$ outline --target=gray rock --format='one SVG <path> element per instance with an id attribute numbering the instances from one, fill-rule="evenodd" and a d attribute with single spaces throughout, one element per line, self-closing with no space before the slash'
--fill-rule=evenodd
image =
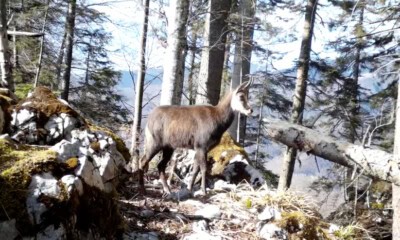
<path id="1" fill-rule="evenodd" d="M 196 215 L 202 216 L 205 218 L 210 219 L 219 218 L 221 215 L 221 211 L 219 207 L 215 205 L 206 204 L 203 208 L 196 211 L 195 214 Z"/>
<path id="2" fill-rule="evenodd" d="M 192 226 L 193 231 L 198 233 L 203 232 L 207 232 L 208 228 L 208 223 L 204 220 L 199 220 L 201 221 L 194 222 Z"/>
<path id="3" fill-rule="evenodd" d="M 15 226 L 16 220 L 14 219 L 11 220 L 2 222 L 0 222 L 0 228 L 1 238 L 4 239 L 15 239 L 19 234 L 19 233 Z"/>
<path id="4" fill-rule="evenodd" d="M 261 239 L 272 240 L 284 240 L 288 239 L 288 235 L 286 231 L 283 229 L 279 227 L 274 224 L 270 223 L 263 225 L 261 223 L 257 223 L 258 227 L 257 233 L 258 235 Z"/>
<path id="5" fill-rule="evenodd" d="M 235 184 L 231 184 L 223 180 L 217 180 L 214 184 L 214 190 L 218 190 L 231 191 L 236 189 L 236 185 Z"/>
<path id="6" fill-rule="evenodd" d="M 273 207 L 266 206 L 263 211 L 258 216 L 258 220 L 263 221 L 267 221 L 280 220 L 281 218 L 281 212 L 277 209 Z"/>
<path id="7" fill-rule="evenodd" d="M 200 233 L 195 233 L 184 237 L 183 240 L 221 240 L 223 239 L 219 236 L 214 236 L 209 233 L 205 232 L 198 232 Z"/>
<path id="8" fill-rule="evenodd" d="M 126 240 L 158 240 L 159 238 L 158 234 L 154 232 L 143 233 L 139 233 L 131 232 L 133 233 L 128 233 L 124 234 L 123 239 Z"/>
<path id="9" fill-rule="evenodd" d="M 142 210 L 139 214 L 141 217 L 145 218 L 149 218 L 154 216 L 155 214 L 153 210 L 149 210 L 145 209 L 146 210 Z"/>
<path id="10" fill-rule="evenodd" d="M 52 115 L 47 122 L 44 127 L 48 132 L 46 141 L 49 143 L 60 140 L 60 138 L 64 138 L 69 139 L 71 136 L 71 131 L 75 128 L 77 127 L 78 120 L 71 116 L 65 113 L 62 113 L 58 115 Z"/>
<path id="11" fill-rule="evenodd" d="M 43 195 L 51 197 L 58 198 L 60 195 L 61 190 L 56 179 L 49 173 L 44 173 L 32 176 L 32 179 L 28 189 L 28 196 L 26 201 L 27 209 L 31 219 L 31 222 L 36 223 L 41 223 L 41 215 L 48 209 L 45 205 L 38 200 L 41 195 Z"/>
<path id="12" fill-rule="evenodd" d="M 66 239 L 66 232 L 63 226 L 64 225 L 59 225 L 58 229 L 57 227 L 56 229 L 54 225 L 50 225 L 50 226 L 45 229 L 45 230 L 40 232 L 37 234 L 35 239 L 38 240 L 53 240 Z"/>

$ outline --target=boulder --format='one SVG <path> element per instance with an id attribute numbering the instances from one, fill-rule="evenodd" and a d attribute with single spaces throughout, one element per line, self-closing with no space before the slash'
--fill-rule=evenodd
<path id="1" fill-rule="evenodd" d="M 116 201 L 116 188 L 124 175 L 125 167 L 130 158 L 129 153 L 122 140 L 105 128 L 98 127 L 89 123 L 64 101 L 60 100 L 47 88 L 40 87 L 35 89 L 32 95 L 13 106 L 6 106 L 0 97 L 1 109 L 7 109 L 9 117 L 4 118 L 4 133 L 0 139 L 0 202 L 4 211 L 0 211 L 0 229 L 12 237 L 16 234 L 22 237 L 42 239 L 86 239 L 89 235 L 92 239 L 121 237 L 124 229 L 124 223 L 120 215 Z"/>
<path id="2" fill-rule="evenodd" d="M 266 183 L 265 178 L 263 173 L 251 165 L 247 154 L 243 147 L 238 144 L 228 133 L 225 132 L 219 144 L 209 151 L 208 156 L 208 171 L 211 176 L 218 179 L 223 179 L 231 184 L 238 184 L 241 182 L 245 181 L 249 183 L 254 187 L 258 187 Z M 195 153 L 193 150 L 181 149 L 177 149 L 172 157 L 172 167 L 177 175 L 187 184 L 191 177 L 191 169 Z"/>

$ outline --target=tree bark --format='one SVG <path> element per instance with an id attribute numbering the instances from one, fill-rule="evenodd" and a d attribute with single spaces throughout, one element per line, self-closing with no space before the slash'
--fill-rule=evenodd
<path id="1" fill-rule="evenodd" d="M 14 92 L 14 84 L 11 72 L 11 66 L 9 50 L 8 42 L 7 29 L 7 22 L 6 15 L 7 17 L 6 5 L 6 1 L 2 0 L 0 2 L 0 61 L 1 81 L 1 85 L 5 86 L 6 87 L 12 92 Z"/>
<path id="2" fill-rule="evenodd" d="M 131 147 L 130 151 L 132 156 L 136 156 L 133 163 L 133 170 L 136 171 L 139 166 L 139 159 L 137 156 L 139 156 L 139 150 L 141 128 L 142 108 L 143 96 L 145 75 L 146 71 L 146 64 L 145 60 L 146 54 L 146 46 L 148 27 L 149 8 L 150 0 L 145 0 L 144 7 L 143 23 L 141 32 L 140 55 L 139 65 L 138 76 L 136 84 L 135 101 L 134 106 L 135 106 L 134 113 L 134 121 L 132 127 L 132 140 Z"/>
<path id="3" fill-rule="evenodd" d="M 75 22 L 76 12 L 76 0 L 70 0 L 69 5 L 67 19 L 67 23 L 66 30 L 67 34 L 66 43 L 66 60 L 65 62 L 66 66 L 63 79 L 62 88 L 61 98 L 65 100 L 66 101 L 68 101 L 69 93 L 70 80 L 71 72 L 72 60 L 74 41 Z"/>
<path id="4" fill-rule="evenodd" d="M 290 147 L 318 156 L 330 161 L 346 167 L 357 168 L 364 175 L 390 182 L 400 186 L 400 166 L 396 163 L 393 155 L 384 151 L 378 149 L 364 148 L 361 146 L 338 140 L 328 136 L 325 136 L 319 132 L 303 126 L 283 121 L 263 118 L 264 130 L 267 136 Z"/>
<path id="5" fill-rule="evenodd" d="M 317 7 L 318 0 L 308 0 L 306 8 L 304 27 L 298 66 L 297 73 L 297 77 L 295 90 L 293 98 L 293 105 L 291 118 L 291 122 L 294 123 L 302 124 L 303 114 L 305 102 L 308 74 L 311 48 L 314 24 Z M 295 149 L 289 147 L 286 152 L 283 158 L 281 172 L 278 187 L 278 191 L 284 191 L 290 187 L 295 164 L 295 159 L 297 154 Z"/>
<path id="6" fill-rule="evenodd" d="M 166 52 L 163 77 L 161 97 L 160 102 L 161 105 L 180 105 L 183 87 L 184 71 L 184 53 L 184 49 L 186 46 L 186 27 L 189 11 L 189 2 L 184 0 L 174 0 L 170 1 L 172 14 L 170 21 L 169 19 L 168 34 L 168 46 Z"/>
<path id="7" fill-rule="evenodd" d="M 57 88 L 55 89 L 62 89 L 61 78 L 62 66 L 64 58 L 64 54 L 65 46 L 67 35 L 67 29 L 65 28 L 59 52 L 57 56 L 56 65 L 55 64 L 56 76 L 56 83 L 53 85 Z"/>
<path id="8" fill-rule="evenodd" d="M 48 0 L 46 4 L 46 8 L 44 18 L 44 20 L 41 33 L 43 34 L 40 43 L 40 48 L 38 64 L 36 71 L 36 73 L 34 83 L 34 87 L 35 89 L 38 85 L 39 78 L 42 65 L 43 51 L 45 36 L 45 29 L 47 20 L 48 12 L 49 8 L 50 0 Z"/>
<path id="9" fill-rule="evenodd" d="M 194 72 L 196 68 L 195 66 L 196 50 L 197 33 L 194 32 L 196 31 L 192 31 L 192 41 L 194 45 L 192 47 L 190 53 L 190 61 L 189 59 L 190 65 L 188 79 L 188 90 L 189 94 L 188 98 L 189 102 L 189 105 L 194 105 L 195 103 L 195 98 L 196 96 L 195 91 L 194 76 Z"/>
<path id="10" fill-rule="evenodd" d="M 234 89 L 242 83 L 249 80 L 250 69 L 251 65 L 251 59 L 253 44 L 254 26 L 255 22 L 254 20 L 256 1 L 248 0 L 241 0 L 239 4 L 239 11 L 240 17 L 238 25 L 241 26 L 241 30 L 236 32 L 235 52 L 234 59 L 231 89 Z M 237 141 L 243 145 L 245 137 L 246 131 L 246 124 L 247 120 L 245 115 L 237 114 L 234 119 L 233 123 L 228 130 L 231 136 Z"/>
<path id="11" fill-rule="evenodd" d="M 397 184 L 393 183 L 392 186 L 392 198 L 393 216 L 392 235 L 392 239 L 400 239 L 400 184 Z M 400 88 L 398 87 L 398 91 L 396 107 L 396 115 L 395 130 L 394 153 L 394 166 L 397 166 L 398 169 L 400 165 Z M 400 77 L 400 73 L 398 73 L 399 77 L 398 84 L 400 86 Z M 398 172 L 396 176 L 399 176 Z"/>
<path id="12" fill-rule="evenodd" d="M 224 65 L 225 46 L 228 29 L 227 18 L 229 15 L 231 4 L 231 0 L 209 0 L 208 6 L 209 12 L 207 13 L 204 34 L 204 45 L 202 50 L 202 54 L 199 75 L 199 85 L 196 99 L 196 103 L 205 103 L 214 105 L 218 104 L 220 95 L 222 74 Z"/>

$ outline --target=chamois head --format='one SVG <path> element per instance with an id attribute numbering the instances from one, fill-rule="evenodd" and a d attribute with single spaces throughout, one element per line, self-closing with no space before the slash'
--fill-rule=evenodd
<path id="1" fill-rule="evenodd" d="M 231 102 L 231 106 L 233 110 L 238 112 L 247 116 L 250 116 L 253 111 L 251 107 L 248 104 L 248 91 L 249 87 L 252 83 L 252 80 L 244 82 L 240 85 L 233 91 L 232 96 Z"/>

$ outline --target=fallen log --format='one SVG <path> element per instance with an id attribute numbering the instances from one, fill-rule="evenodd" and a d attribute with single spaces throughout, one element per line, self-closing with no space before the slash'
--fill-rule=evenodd
<path id="1" fill-rule="evenodd" d="M 362 146 L 353 144 L 330 137 L 312 129 L 300 125 L 294 124 L 285 121 L 263 118 L 263 127 L 266 134 L 272 139 L 288 146 L 293 147 L 301 151 L 305 151 L 306 153 L 315 155 L 346 167 L 355 168 L 362 174 L 370 177 L 388 181 L 400 186 L 400 163 L 396 162 L 393 155 L 382 150 L 370 148 L 365 148 Z"/>

